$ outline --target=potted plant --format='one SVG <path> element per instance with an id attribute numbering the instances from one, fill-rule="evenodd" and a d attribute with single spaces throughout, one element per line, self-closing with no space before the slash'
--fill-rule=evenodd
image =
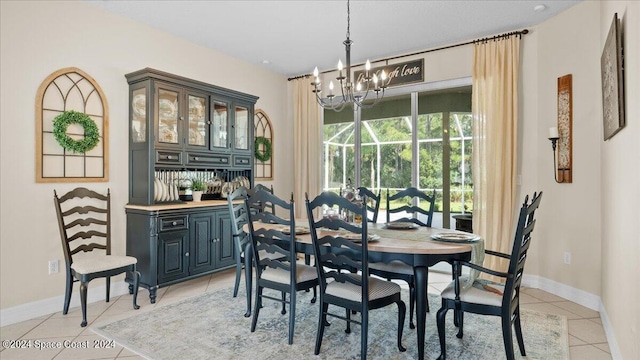
<path id="1" fill-rule="evenodd" d="M 203 181 L 198 179 L 193 179 L 191 185 L 193 201 L 201 201 L 202 194 L 205 189 L 205 185 Z"/>

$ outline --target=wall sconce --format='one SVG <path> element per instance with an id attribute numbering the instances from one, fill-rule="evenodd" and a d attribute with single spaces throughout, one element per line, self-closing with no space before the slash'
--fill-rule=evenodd
<path id="1" fill-rule="evenodd" d="M 557 97 L 558 105 L 558 127 L 551 127 L 549 130 L 549 139 L 552 143 L 554 162 L 554 178 L 557 183 L 572 183 L 572 75 L 570 74 L 558 78 L 558 93 Z"/>

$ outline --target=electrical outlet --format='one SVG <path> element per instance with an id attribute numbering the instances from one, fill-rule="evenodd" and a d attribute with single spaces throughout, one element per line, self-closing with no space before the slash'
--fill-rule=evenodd
<path id="1" fill-rule="evenodd" d="M 564 263 L 566 264 L 570 264 L 571 262 L 571 253 L 569 252 L 564 252 Z"/>
<path id="2" fill-rule="evenodd" d="M 58 273 L 59 269 L 59 264 L 58 260 L 51 260 L 50 259 L 48 268 L 49 270 L 49 274 L 51 274 Z"/>

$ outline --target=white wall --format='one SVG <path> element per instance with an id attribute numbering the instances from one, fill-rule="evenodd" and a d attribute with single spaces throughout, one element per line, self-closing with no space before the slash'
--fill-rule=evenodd
<path id="1" fill-rule="evenodd" d="M 535 102 L 535 115 L 525 119 L 531 131 L 528 136 L 536 138 L 536 146 L 531 148 L 538 158 L 535 181 L 543 192 L 543 210 L 538 213 L 538 222 L 540 226 L 536 228 L 536 243 L 534 247 L 538 268 L 534 270 L 539 276 L 597 295 L 601 294 L 601 259 L 599 251 L 601 222 L 592 220 L 601 218 L 599 150 L 601 145 L 600 66 L 599 28 L 593 25 L 599 22 L 599 7 L 597 2 L 586 1 L 575 6 L 533 29 L 536 39 L 535 63 L 535 83 L 524 83 L 525 106 L 531 101 Z M 557 184 L 554 179 L 552 150 L 548 135 L 548 127 L 557 126 L 557 78 L 572 73 L 573 87 L 573 184 Z M 571 265 L 564 264 L 563 255 L 565 251 L 571 252 Z"/>
<path id="2" fill-rule="evenodd" d="M 545 193 L 543 200 L 544 209 L 539 212 L 534 245 L 532 251 L 534 264 L 527 272 L 538 277 L 543 288 L 593 307 L 593 299 L 598 302 L 614 359 L 635 359 L 639 352 L 640 305 L 636 299 L 640 296 L 639 266 L 640 246 L 635 230 L 638 219 L 640 165 L 639 84 L 640 55 L 640 3 L 633 1 L 585 1 L 534 28 L 532 34 L 526 37 L 524 50 L 524 101 L 525 127 L 531 135 L 525 137 L 523 172 L 535 173 L 536 179 L 523 181 L 523 188 L 530 187 L 533 181 Z M 607 142 L 603 142 L 600 55 L 615 11 L 623 20 L 625 39 L 627 126 Z M 549 127 L 554 126 L 557 116 L 557 77 L 573 73 L 573 184 L 556 184 L 553 178 L 550 142 L 547 137 Z M 565 250 L 572 252 L 572 264 L 562 263 Z"/>
<path id="3" fill-rule="evenodd" d="M 604 1 L 600 3 L 601 9 L 599 21 L 599 50 L 603 48 L 612 20 L 613 14 L 617 12 L 622 24 L 624 37 L 626 110 L 626 127 L 608 141 L 602 143 L 602 126 L 598 130 L 600 148 L 599 159 L 601 163 L 600 186 L 602 211 L 601 248 L 596 250 L 602 255 L 602 298 L 606 312 L 618 345 L 620 358 L 632 359 L 640 357 L 640 304 L 638 300 L 640 296 L 640 238 L 637 231 L 637 226 L 640 219 L 639 211 L 640 197 L 640 13 L 640 1 Z"/>
<path id="4" fill-rule="evenodd" d="M 64 272 L 48 276 L 48 259 L 63 259 L 52 196 L 54 189 L 64 192 L 80 185 L 103 191 L 110 187 L 112 194 L 113 245 L 115 254 L 124 254 L 126 225 L 124 209 L 128 195 L 128 86 L 124 74 L 149 67 L 258 96 L 256 107 L 264 110 L 272 119 L 276 136 L 275 151 L 275 178 L 280 189 L 292 188 L 292 174 L 286 170 L 292 158 L 288 142 L 293 133 L 287 121 L 287 82 L 285 77 L 205 48 L 81 2 L 45 1 L 33 2 L 1 1 L 1 69 L 0 152 L 1 156 L 0 223 L 0 303 L 3 310 L 15 306 L 61 295 L 64 291 Z M 108 183 L 35 184 L 35 99 L 38 86 L 49 74 L 63 67 L 78 67 L 93 77 L 103 89 L 110 111 L 110 178 Z M 101 282 L 91 282 L 90 288 L 97 288 Z"/>

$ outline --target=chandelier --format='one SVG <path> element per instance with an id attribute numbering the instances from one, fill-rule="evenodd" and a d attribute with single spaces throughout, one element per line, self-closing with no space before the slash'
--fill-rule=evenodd
<path id="1" fill-rule="evenodd" d="M 318 104 L 324 108 L 333 110 L 337 112 L 342 111 L 348 103 L 353 108 L 358 107 L 366 109 L 375 106 L 383 97 L 386 86 L 385 82 L 387 78 L 385 71 L 381 71 L 379 77 L 377 73 L 371 73 L 371 64 L 367 58 L 364 75 L 355 84 L 351 76 L 351 59 L 350 54 L 351 46 L 353 42 L 350 38 L 350 9 L 349 0 L 347 2 L 347 25 L 346 40 L 342 43 L 345 45 L 346 59 L 346 69 L 340 59 L 337 66 L 338 74 L 336 78 L 339 84 L 340 89 L 338 95 L 334 94 L 334 83 L 330 80 L 328 94 L 324 99 L 321 95 L 322 91 L 318 68 L 316 66 L 313 72 L 314 80 L 312 83 L 313 88 L 312 92 L 315 93 Z M 375 100 L 371 103 L 365 104 L 366 100 L 373 98 L 373 93 L 375 93 Z"/>

